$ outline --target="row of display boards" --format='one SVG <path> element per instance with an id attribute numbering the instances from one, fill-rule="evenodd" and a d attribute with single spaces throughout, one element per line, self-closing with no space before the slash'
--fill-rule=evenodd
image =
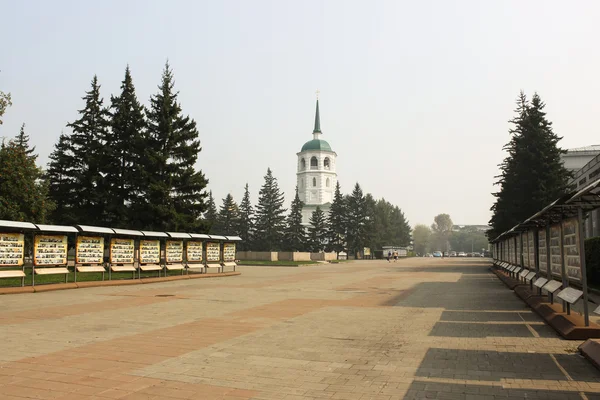
<path id="1" fill-rule="evenodd" d="M 582 299 L 585 326 L 589 326 L 589 320 L 585 255 L 584 218 L 587 212 L 600 208 L 600 178 L 579 191 L 569 193 L 547 206 L 542 210 L 491 241 L 495 266 L 511 276 L 537 288 L 539 293 L 546 292 L 551 303 L 555 294 L 562 301 L 564 310 L 570 315 L 570 307 Z"/>
<path id="2" fill-rule="evenodd" d="M 31 257 L 32 285 L 35 285 L 35 275 L 64 274 L 67 282 L 69 272 L 69 243 L 74 251 L 73 268 L 75 282 L 78 273 L 95 272 L 108 273 L 110 280 L 113 272 L 131 272 L 133 277 L 141 278 L 141 272 L 154 271 L 158 273 L 175 270 L 185 271 L 196 270 L 206 273 L 210 269 L 215 269 L 219 272 L 225 272 L 225 268 L 231 268 L 235 271 L 236 242 L 240 241 L 241 237 L 189 233 L 144 231 L 78 225 L 72 226 L 34 224 L 32 223 L 0 220 L 0 278 L 21 278 L 21 285 L 24 285 L 26 255 Z"/>

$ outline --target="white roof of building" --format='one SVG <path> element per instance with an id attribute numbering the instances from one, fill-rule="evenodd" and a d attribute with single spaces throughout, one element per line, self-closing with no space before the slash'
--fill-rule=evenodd
<path id="1" fill-rule="evenodd" d="M 567 149 L 567 154 L 577 152 L 599 152 L 600 154 L 600 145 L 589 145 L 587 146 L 579 147 L 577 148 Z"/>

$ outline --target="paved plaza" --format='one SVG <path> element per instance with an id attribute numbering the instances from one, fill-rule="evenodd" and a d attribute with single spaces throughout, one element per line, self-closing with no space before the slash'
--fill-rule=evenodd
<path id="1" fill-rule="evenodd" d="M 0 399 L 207 399 L 282 399 L 289 400 L 328 399 L 392 400 L 397 399 L 600 399 L 600 373 L 575 351 L 580 342 L 562 340 L 489 271 L 489 262 L 475 259 L 405 259 L 395 263 L 367 261 L 305 267 L 240 267 L 241 276 L 178 281 L 143 285 L 92 288 L 0 296 Z"/>

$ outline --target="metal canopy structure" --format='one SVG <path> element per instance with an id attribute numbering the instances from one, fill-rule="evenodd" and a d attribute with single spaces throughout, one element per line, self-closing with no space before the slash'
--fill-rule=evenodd
<path id="1" fill-rule="evenodd" d="M 191 235 L 187 233 L 171 232 L 166 232 L 169 236 L 170 238 L 187 239 L 191 238 Z"/>
<path id="2" fill-rule="evenodd" d="M 75 227 L 71 226 L 56 225 L 52 225 L 36 224 L 37 228 L 41 231 L 46 232 L 67 233 L 77 233 L 79 232 Z"/>
<path id="3" fill-rule="evenodd" d="M 141 231 L 141 233 L 146 237 L 161 238 L 165 237 L 163 238 L 169 237 L 166 232 L 148 231 Z"/>
<path id="4" fill-rule="evenodd" d="M 237 236 L 226 236 L 227 240 L 230 241 L 241 241 L 242 239 L 241 237 Z"/>
<path id="5" fill-rule="evenodd" d="M 227 237 L 219 235 L 210 235 L 210 239 L 226 241 L 227 239 L 228 241 Z"/>
<path id="6" fill-rule="evenodd" d="M 81 225 L 76 225 L 75 227 L 81 232 L 89 233 L 108 234 L 114 234 L 114 230 L 110 228 L 102 227 L 91 226 Z"/>
<path id="7" fill-rule="evenodd" d="M 38 230 L 37 226 L 31 223 L 27 222 L 12 221 L 4 220 L 0 220 L 0 228 L 7 228 L 21 230 Z"/>
<path id="8" fill-rule="evenodd" d="M 191 238 L 198 239 L 210 239 L 211 237 L 209 235 L 205 234 L 198 234 L 192 233 L 190 234 Z"/>
<path id="9" fill-rule="evenodd" d="M 120 235 L 135 236 L 139 237 L 144 236 L 142 232 L 134 230 L 120 229 L 114 228 L 113 230 L 115 234 Z"/>

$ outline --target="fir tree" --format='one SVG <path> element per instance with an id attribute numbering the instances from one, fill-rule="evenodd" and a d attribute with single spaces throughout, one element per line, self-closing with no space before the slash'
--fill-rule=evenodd
<path id="1" fill-rule="evenodd" d="M 25 123 L 23 123 L 20 129 L 20 133 L 16 136 L 15 141 L 16 145 L 18 146 L 26 152 L 27 156 L 32 157 L 35 159 L 38 157 L 34 154 L 35 150 L 35 146 L 30 148 L 29 141 L 30 140 L 29 135 L 25 135 Z"/>
<path id="2" fill-rule="evenodd" d="M 337 182 L 334 194 L 334 198 L 331 204 L 328 220 L 327 240 L 328 244 L 328 249 L 332 251 L 339 252 L 343 251 L 345 247 L 346 237 L 346 209 L 347 211 L 346 203 L 341 191 L 339 182 Z"/>
<path id="3" fill-rule="evenodd" d="M 247 250 L 252 248 L 252 243 L 254 227 L 254 219 L 253 221 L 254 211 L 250 199 L 249 188 L 246 182 L 244 194 L 242 201 L 240 204 L 240 215 L 238 223 L 238 231 L 239 235 L 242 239 L 242 242 L 238 246 L 241 251 Z"/>
<path id="4" fill-rule="evenodd" d="M 23 144 L 11 140 L 7 144 L 3 142 L 0 148 L 0 219 L 19 221 L 25 221 L 37 223 L 45 223 L 49 213 L 52 209 L 53 203 L 48 197 L 48 186 L 42 178 L 42 171 L 36 164 L 37 155 L 32 155 L 28 146 L 24 148 Z"/>
<path id="5" fill-rule="evenodd" d="M 367 225 L 368 221 L 366 220 L 367 214 L 366 204 L 362 189 L 357 182 L 351 195 L 348 197 L 346 226 L 347 234 L 348 249 L 354 254 L 362 250 L 367 240 Z"/>
<path id="6" fill-rule="evenodd" d="M 324 249 L 326 240 L 327 226 L 327 222 L 326 217 L 324 213 L 318 205 L 316 209 L 312 214 L 309 222 L 310 224 L 308 229 L 309 233 L 309 244 L 311 252 L 320 252 Z"/>
<path id="7" fill-rule="evenodd" d="M 296 186 L 295 197 L 291 204 L 290 212 L 287 218 L 286 224 L 284 248 L 289 251 L 306 251 L 307 245 L 306 230 L 302 223 L 302 211 L 304 203 L 300 200 L 297 187 Z"/>
<path id="8" fill-rule="evenodd" d="M 145 161 L 143 143 L 146 125 L 143 107 L 137 99 L 129 67 L 127 66 L 124 79 L 121 85 L 121 92 L 119 96 L 111 96 L 110 117 L 111 115 L 110 127 L 105 136 L 105 148 L 101 170 L 105 177 L 103 190 L 107 200 L 105 222 L 109 226 L 117 227 L 134 226 L 142 227 L 135 214 L 130 212 L 129 204 L 140 204 L 139 197 L 144 189 L 140 184 L 145 171 L 141 168 Z"/>
<path id="9" fill-rule="evenodd" d="M 76 172 L 77 164 L 74 158 L 69 137 L 61 133 L 58 141 L 55 145 L 54 150 L 49 157 L 48 168 L 45 175 L 45 178 L 49 186 L 49 197 L 54 202 L 55 206 L 50 218 L 53 223 L 58 224 L 70 225 L 81 222 L 77 220 L 76 209 L 76 205 L 74 202 L 74 196 L 76 185 Z"/>
<path id="10" fill-rule="evenodd" d="M 536 93 L 529 103 L 522 91 L 517 102 L 516 117 L 510 121 L 513 125 L 509 132 L 511 136 L 509 143 L 504 147 L 508 155 L 500 166 L 501 172 L 496 183 L 500 188 L 499 192 L 493 194 L 496 198 L 496 202 L 492 207 L 493 215 L 490 221 L 492 228 L 488 235 L 493 238 L 526 219 L 562 195 L 566 192 L 570 174 L 564 167 L 560 157 L 565 152 L 557 146 L 561 138 L 553 132 L 551 122 L 547 120 L 544 110 L 545 105 Z"/>
<path id="11" fill-rule="evenodd" d="M 223 203 L 221 207 L 217 216 L 217 222 L 216 224 L 217 228 L 212 230 L 226 235 L 238 235 L 239 233 L 237 230 L 239 226 L 239 209 L 237 204 L 234 200 L 232 194 L 227 194 L 227 196 L 223 199 Z"/>
<path id="12" fill-rule="evenodd" d="M 217 220 L 218 216 L 215 201 L 211 190 L 209 193 L 207 204 L 207 209 L 204 215 L 204 225 L 206 229 L 206 232 L 211 233 L 216 233 L 215 230 L 217 227 Z"/>
<path id="13" fill-rule="evenodd" d="M 144 191 L 140 197 L 144 202 L 136 206 L 144 210 L 141 224 L 148 229 L 160 230 L 189 231 L 197 230 L 200 225 L 200 218 L 206 209 L 206 187 L 208 182 L 201 171 L 196 171 L 195 167 L 201 147 L 195 121 L 188 116 L 184 116 L 180 105 L 177 100 L 178 92 L 174 91 L 174 83 L 172 71 L 168 63 L 166 63 L 158 93 L 151 97 L 149 110 L 147 111 L 148 127 L 143 143 L 145 152 L 142 177 Z"/>
<path id="14" fill-rule="evenodd" d="M 276 179 L 269 168 L 265 177 L 265 182 L 259 192 L 259 197 L 256 214 L 256 233 L 255 242 L 257 250 L 268 251 L 276 251 L 280 249 L 285 227 L 285 210 L 283 207 L 284 195 L 280 190 Z"/>
<path id="15" fill-rule="evenodd" d="M 80 221 L 86 221 L 90 224 L 101 222 L 106 198 L 102 190 L 102 184 L 101 165 L 103 152 L 105 151 L 104 140 L 106 136 L 108 124 L 108 112 L 103 106 L 103 100 L 100 96 L 100 86 L 95 75 L 91 84 L 91 89 L 83 98 L 86 107 L 78 112 L 81 118 L 67 125 L 73 130 L 70 140 L 76 168 L 70 171 L 74 173 L 75 185 L 72 194 L 75 205 L 73 212 L 76 219 Z"/>

